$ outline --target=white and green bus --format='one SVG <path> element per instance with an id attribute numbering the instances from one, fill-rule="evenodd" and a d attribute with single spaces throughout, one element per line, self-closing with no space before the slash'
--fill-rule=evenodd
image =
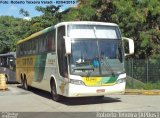
<path id="1" fill-rule="evenodd" d="M 16 73 L 16 80 L 21 83 L 26 90 L 30 86 L 51 92 L 53 100 L 58 101 L 64 96 L 69 97 L 98 96 L 103 96 L 107 94 L 124 93 L 125 89 L 126 81 L 126 75 L 124 65 L 124 58 L 125 54 L 120 31 L 117 24 L 111 23 L 96 22 L 78 21 L 72 22 L 63 22 L 51 27 L 47 28 L 28 37 L 22 40 L 18 41 L 17 46 Z M 132 54 L 134 51 L 134 44 L 132 39 L 124 38 L 128 41 L 129 47 L 129 54 Z"/>

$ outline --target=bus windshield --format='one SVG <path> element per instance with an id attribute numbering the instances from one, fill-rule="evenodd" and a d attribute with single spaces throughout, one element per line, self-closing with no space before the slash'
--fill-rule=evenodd
<path id="1" fill-rule="evenodd" d="M 3 55 L 5 56 L 0 55 L 0 67 L 4 67 L 9 68 L 13 70 L 13 68 L 15 65 L 15 57 L 12 55 Z"/>
<path id="2" fill-rule="evenodd" d="M 16 83 L 16 74 L 15 76 L 16 64 L 15 62 L 16 58 L 16 53 L 14 52 L 7 52 L 9 53 L 1 54 L 0 55 L 0 73 L 1 73 L 5 74 L 5 78 L 7 83 Z"/>
<path id="3" fill-rule="evenodd" d="M 105 76 L 111 74 L 119 74 L 124 72 L 123 53 L 122 43 L 120 39 L 86 39 L 82 38 L 84 39 L 72 39 L 72 52 L 70 56 L 70 68 L 71 74 L 81 75 L 84 76 L 88 76 L 88 74 L 91 76 Z"/>

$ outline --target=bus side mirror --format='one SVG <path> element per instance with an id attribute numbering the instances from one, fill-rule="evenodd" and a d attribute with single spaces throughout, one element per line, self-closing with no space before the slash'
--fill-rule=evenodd
<path id="1" fill-rule="evenodd" d="M 65 44 L 66 55 L 67 55 L 71 54 L 71 41 L 69 37 L 65 36 L 62 38 L 64 38 Z"/>
<path id="2" fill-rule="evenodd" d="M 134 43 L 133 39 L 128 38 L 124 37 L 122 37 L 124 44 L 125 48 L 125 52 L 126 52 L 126 51 L 126 47 L 128 51 L 127 52 L 127 53 L 125 53 L 125 56 L 128 56 L 134 54 Z"/>

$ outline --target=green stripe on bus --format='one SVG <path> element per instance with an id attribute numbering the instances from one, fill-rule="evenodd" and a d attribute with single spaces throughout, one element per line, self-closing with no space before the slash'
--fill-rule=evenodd
<path id="1" fill-rule="evenodd" d="M 47 57 L 47 53 L 46 53 L 36 56 L 35 69 L 35 75 L 34 80 L 36 81 L 40 81 L 38 82 L 42 81 L 42 80 L 44 76 L 46 61 Z"/>

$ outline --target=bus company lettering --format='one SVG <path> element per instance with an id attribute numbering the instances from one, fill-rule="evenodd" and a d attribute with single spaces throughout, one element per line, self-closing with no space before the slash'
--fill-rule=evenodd
<path id="1" fill-rule="evenodd" d="M 94 81 L 94 82 L 98 79 L 94 78 L 88 78 L 90 77 L 86 78 L 86 81 Z"/>
<path id="2" fill-rule="evenodd" d="M 33 65 L 33 58 L 27 58 L 27 64 L 29 65 Z"/>
<path id="3" fill-rule="evenodd" d="M 33 65 L 33 58 L 24 58 L 26 59 L 22 59 L 23 66 L 24 65 Z"/>
<path id="4" fill-rule="evenodd" d="M 91 86 L 95 86 L 100 85 L 101 81 L 101 77 L 83 77 L 83 80 L 86 85 Z"/>
<path id="5" fill-rule="evenodd" d="M 55 63 L 55 59 L 48 59 L 48 64 L 54 64 Z"/>

